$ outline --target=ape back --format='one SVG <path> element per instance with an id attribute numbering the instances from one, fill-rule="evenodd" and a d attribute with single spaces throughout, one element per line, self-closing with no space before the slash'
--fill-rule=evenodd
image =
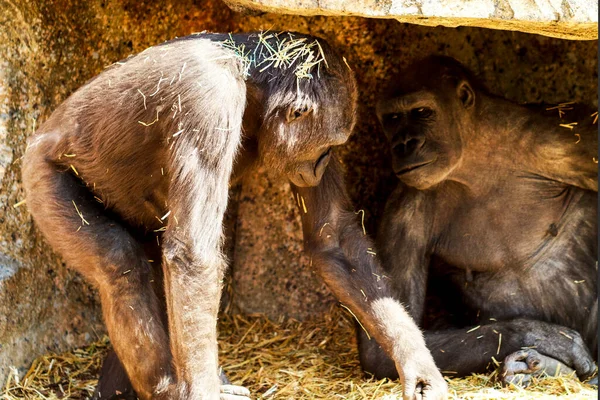
<path id="1" fill-rule="evenodd" d="M 346 141 L 353 127 L 356 104 L 356 89 L 351 71 L 327 44 L 312 37 L 290 33 L 259 33 L 234 35 L 198 34 L 161 44 L 112 65 L 72 94 L 30 138 L 23 165 L 23 180 L 28 208 L 45 238 L 61 256 L 99 290 L 104 317 L 113 346 L 137 394 L 142 398 L 212 398 L 218 396 L 220 384 L 217 372 L 216 320 L 225 263 L 222 253 L 223 230 L 222 223 L 232 176 L 242 175 L 253 165 L 262 164 L 305 187 L 317 186 L 331 157 L 331 147 Z"/>

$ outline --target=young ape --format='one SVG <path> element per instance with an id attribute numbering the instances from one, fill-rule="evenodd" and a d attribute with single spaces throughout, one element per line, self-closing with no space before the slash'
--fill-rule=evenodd
<path id="1" fill-rule="evenodd" d="M 377 107 L 378 117 L 392 148 L 392 167 L 401 183 L 388 200 L 377 240 L 383 266 L 410 314 L 420 325 L 431 311 L 426 308 L 426 295 L 434 295 L 453 318 L 445 323 L 425 325 L 426 342 L 439 368 L 452 374 L 464 375 L 485 370 L 493 357 L 501 362 L 506 357 L 503 373 L 505 381 L 528 380 L 532 374 L 564 364 L 575 369 L 583 379 L 596 369 L 589 351 L 597 358 L 597 143 L 597 128 L 593 113 L 572 105 L 553 107 L 521 106 L 487 93 L 464 66 L 449 57 L 429 57 L 412 65 L 395 79 Z M 393 366 L 375 342 L 360 335 L 361 362 L 364 368 L 378 376 L 396 376 Z"/>
<path id="2" fill-rule="evenodd" d="M 346 142 L 354 125 L 357 94 L 353 75 L 343 60 L 323 41 L 293 33 L 265 34 L 198 34 L 167 42 L 113 65 L 79 89 L 58 108 L 31 139 L 24 159 L 23 180 L 29 209 L 48 242 L 69 264 L 98 288 L 110 340 L 139 398 L 210 399 L 248 396 L 246 389 L 228 386 L 219 389 L 216 320 L 225 262 L 222 252 L 223 231 L 222 223 L 230 185 L 259 162 L 289 177 L 301 211 L 306 247 L 315 268 L 341 302 L 348 306 L 390 355 L 403 379 L 405 398 L 445 398 L 446 385 L 425 345 L 421 333 L 384 282 L 375 278 L 382 273 L 376 259 L 366 250 L 373 246 L 358 224 L 343 185 L 342 173 L 331 148 Z M 99 393 L 102 398 L 115 393 Z"/>

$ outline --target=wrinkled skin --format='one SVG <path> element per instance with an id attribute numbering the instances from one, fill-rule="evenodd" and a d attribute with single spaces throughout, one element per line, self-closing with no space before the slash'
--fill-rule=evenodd
<path id="1" fill-rule="evenodd" d="M 301 209 L 306 248 L 313 260 L 313 266 L 335 294 L 356 315 L 390 355 L 404 379 L 407 400 L 421 394 L 433 399 L 445 399 L 446 385 L 426 347 L 422 334 L 397 300 L 393 299 L 388 284 L 374 278 L 382 273 L 378 261 L 366 251 L 374 246 L 362 232 L 344 188 L 343 177 L 332 148 L 345 142 L 354 126 L 357 94 L 353 74 L 342 59 L 322 40 L 290 33 L 270 33 L 259 40 L 259 34 L 197 34 L 164 43 L 109 67 L 70 96 L 30 139 L 23 163 L 23 181 L 29 210 L 45 238 L 67 263 L 98 289 L 104 317 L 115 354 L 107 360 L 95 397 L 103 399 L 128 394 L 144 399 L 248 399 L 248 390 L 224 383 L 219 379 L 216 321 L 226 260 L 222 253 L 223 221 L 229 187 L 260 165 L 289 178 Z M 268 58 L 270 49 L 285 42 L 307 47 L 292 64 L 278 69 Z M 296 77 L 302 63 L 313 62 L 319 57 L 326 58 L 311 79 Z M 318 235 L 326 223 L 328 238 Z M 390 326 L 390 314 L 396 323 Z"/>
<path id="2" fill-rule="evenodd" d="M 413 65 L 392 81 L 377 108 L 378 116 L 391 147 L 393 169 L 400 182 L 388 200 L 377 238 L 383 266 L 410 314 L 425 330 L 426 340 L 438 367 L 452 376 L 481 372 L 492 366 L 491 357 L 501 362 L 506 357 L 503 376 L 506 382 L 515 383 L 516 373 L 526 383 L 536 370 L 514 362 L 523 358 L 522 347 L 531 349 L 551 367 L 559 365 L 575 370 L 582 379 L 594 373 L 597 356 L 597 128 L 591 111 L 575 105 L 560 110 L 549 106 L 522 106 L 488 94 L 464 66 L 447 57 L 430 57 Z M 392 364 L 376 343 L 359 333 L 361 360 L 364 368 L 379 377 L 396 375 Z M 579 121 L 573 130 L 559 126 L 574 121 Z M 544 368 L 547 375 L 557 368 Z"/>

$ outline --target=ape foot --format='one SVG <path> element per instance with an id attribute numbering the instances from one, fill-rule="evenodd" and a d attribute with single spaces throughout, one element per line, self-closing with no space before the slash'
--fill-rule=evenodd
<path id="1" fill-rule="evenodd" d="M 598 387 L 598 375 L 595 376 L 589 380 L 585 382 L 586 384 Z"/>
<path id="2" fill-rule="evenodd" d="M 501 376 L 504 384 L 525 387 L 531 383 L 531 378 L 535 376 L 553 376 L 573 374 L 575 371 L 560 361 L 541 354 L 535 350 L 531 349 L 521 350 L 511 354 L 505 358 Z"/>
<path id="3" fill-rule="evenodd" d="M 248 389 L 244 387 L 229 384 L 225 384 L 220 386 L 220 400 L 250 400 L 250 393 Z"/>

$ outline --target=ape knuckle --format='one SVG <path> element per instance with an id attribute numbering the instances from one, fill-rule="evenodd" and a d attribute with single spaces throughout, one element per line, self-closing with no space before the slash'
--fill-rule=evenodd
<path id="1" fill-rule="evenodd" d="M 568 334 L 572 337 L 574 342 L 579 345 L 583 345 L 584 343 L 583 337 L 582 336 L 578 331 L 571 329 L 567 330 L 569 331 Z"/>

